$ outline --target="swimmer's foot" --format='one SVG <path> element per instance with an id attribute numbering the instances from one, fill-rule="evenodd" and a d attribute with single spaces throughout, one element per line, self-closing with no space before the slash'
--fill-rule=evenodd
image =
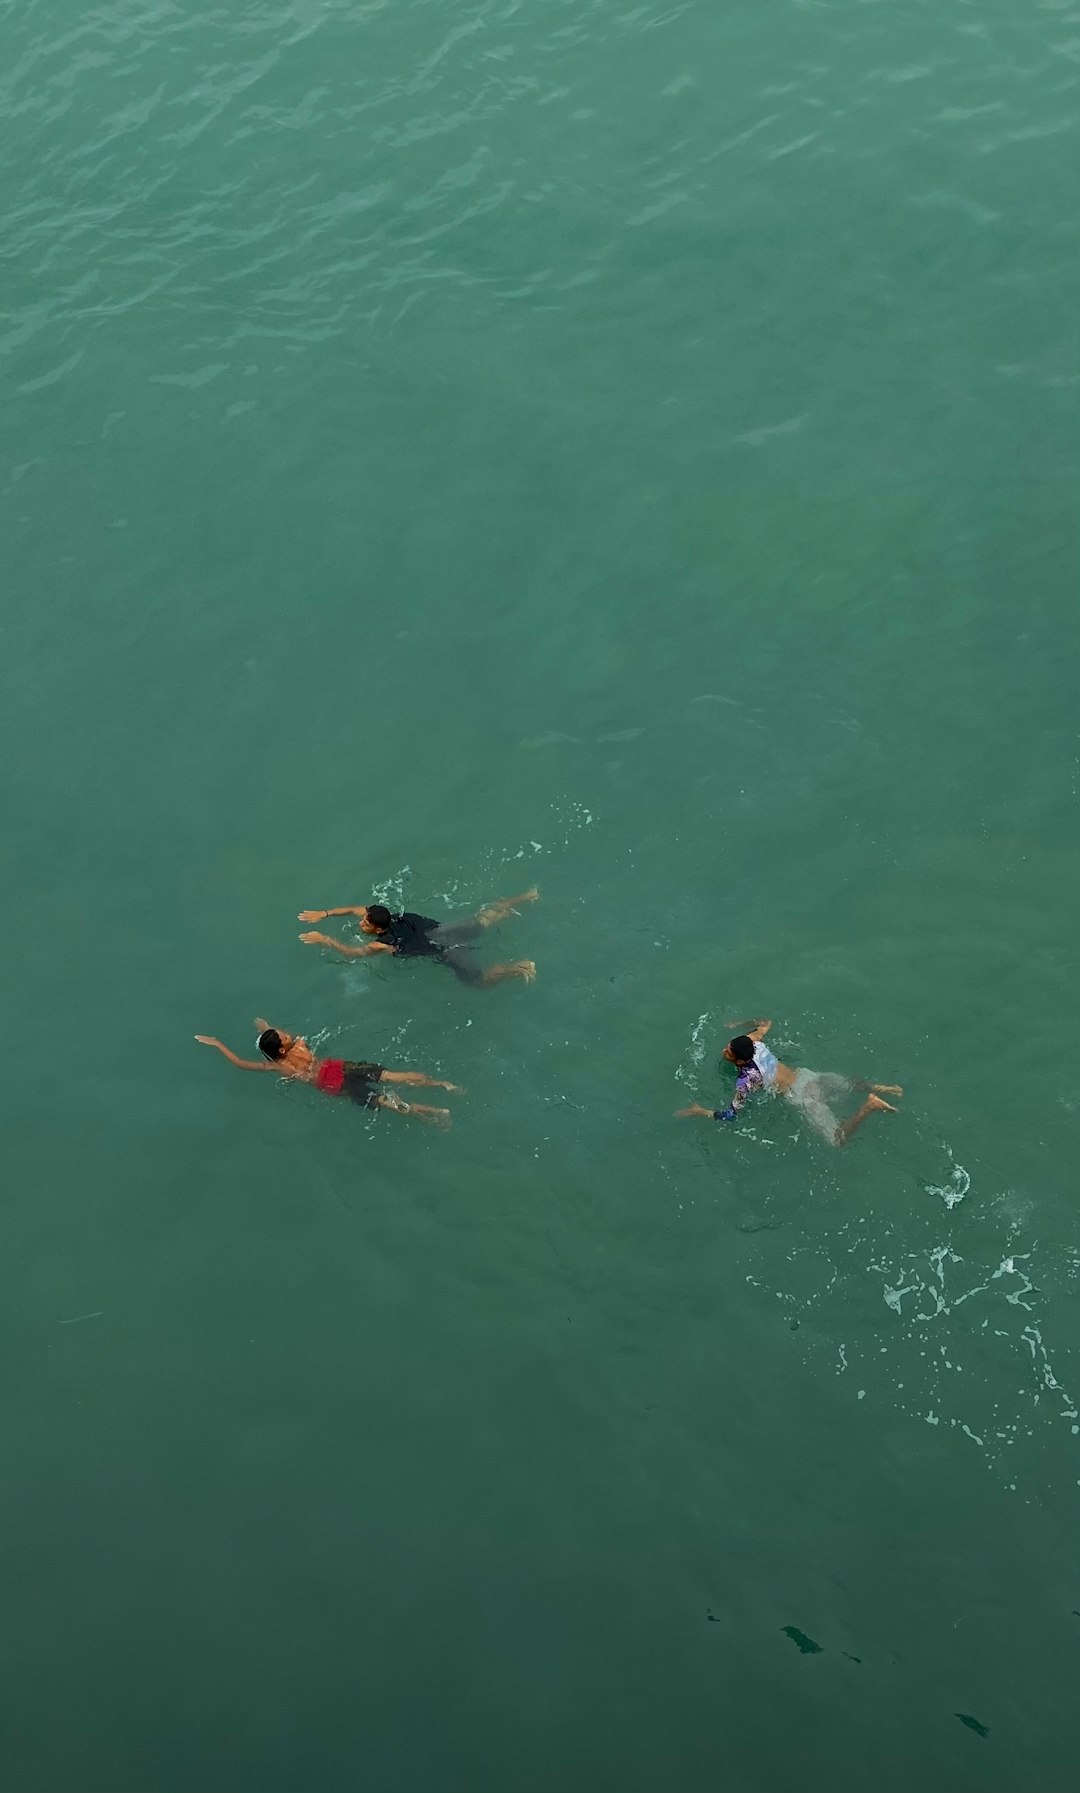
<path id="1" fill-rule="evenodd" d="M 483 985 L 488 986 L 504 981 L 518 979 L 527 982 L 535 981 L 536 974 L 536 966 L 533 960 L 522 960 L 489 967 L 483 974 L 481 981 Z"/>
<path id="2" fill-rule="evenodd" d="M 871 1091 L 883 1095 L 894 1095 L 901 1098 L 903 1094 L 903 1086 L 878 1083 L 870 1084 Z"/>
<path id="3" fill-rule="evenodd" d="M 898 1111 L 893 1105 L 883 1100 L 881 1096 L 872 1092 L 868 1097 L 865 1105 L 868 1110 L 876 1110 L 897 1113 Z M 891 1093 L 902 1093 L 897 1090 Z"/>
<path id="4" fill-rule="evenodd" d="M 485 928 L 499 923 L 511 914 L 516 913 L 518 905 L 539 900 L 539 890 L 535 886 L 513 897 L 499 900 L 479 912 L 476 920 Z"/>
<path id="5" fill-rule="evenodd" d="M 414 1103 L 400 1105 L 403 1112 L 413 1116 L 424 1123 L 446 1131 L 452 1124 L 452 1117 L 449 1109 Z"/>
<path id="6" fill-rule="evenodd" d="M 885 1101 L 878 1094 L 870 1092 L 863 1104 L 856 1114 L 840 1124 L 834 1136 L 835 1145 L 842 1148 L 871 1114 L 876 1111 L 898 1113 L 895 1107 Z"/>

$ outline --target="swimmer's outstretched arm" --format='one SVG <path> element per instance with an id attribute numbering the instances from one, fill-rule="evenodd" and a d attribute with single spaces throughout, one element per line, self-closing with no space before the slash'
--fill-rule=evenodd
<path id="1" fill-rule="evenodd" d="M 384 1069 L 379 1083 L 392 1083 L 405 1084 L 421 1087 L 441 1088 L 449 1092 L 465 1093 L 462 1087 L 448 1081 L 432 1078 L 419 1071 L 392 1071 Z"/>
<path id="2" fill-rule="evenodd" d="M 676 1113 L 676 1118 L 706 1118 L 718 1122 L 733 1121 L 748 1099 L 750 1092 L 740 1077 L 733 1094 L 730 1104 L 724 1109 L 710 1109 L 698 1104 L 694 1104 Z"/>
<path id="3" fill-rule="evenodd" d="M 361 918 L 366 912 L 366 906 L 348 906 L 343 907 L 324 909 L 311 909 L 300 912 L 297 918 L 305 922 L 318 922 L 328 918 L 354 915 Z"/>
<path id="4" fill-rule="evenodd" d="M 763 1039 L 770 1030 L 773 1024 L 772 1019 L 755 1018 L 752 1023 L 748 1020 L 726 1023 L 725 1025 L 734 1029 L 745 1032 L 749 1038 L 757 1040 Z"/>
<path id="5" fill-rule="evenodd" d="M 315 944 L 329 948 L 344 956 L 355 958 L 362 958 L 378 954 L 394 953 L 394 946 L 383 942 L 375 942 L 362 946 L 352 946 L 315 931 L 299 935 L 299 939 L 306 944 Z"/>
<path id="6" fill-rule="evenodd" d="M 257 1062 L 242 1060 L 219 1040 L 213 1037 L 196 1035 L 195 1038 L 198 1043 L 217 1048 L 235 1067 L 250 1071 L 280 1074 L 280 1067 L 276 1064 L 264 1061 Z"/>

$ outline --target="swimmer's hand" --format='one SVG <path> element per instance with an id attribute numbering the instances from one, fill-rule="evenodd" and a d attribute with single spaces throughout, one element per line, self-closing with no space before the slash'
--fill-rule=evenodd
<path id="1" fill-rule="evenodd" d="M 764 1036 L 771 1028 L 773 1024 L 771 1019 L 763 1017 L 758 1017 L 751 1020 L 728 1021 L 725 1025 L 730 1028 L 748 1033 L 750 1037 Z"/>
<path id="2" fill-rule="evenodd" d="M 209 1036 L 194 1035 L 196 1042 L 223 1051 L 227 1050 L 221 1041 L 216 1038 Z"/>
<path id="3" fill-rule="evenodd" d="M 714 1118 L 714 1111 L 699 1104 L 694 1104 L 686 1108 L 676 1111 L 676 1118 L 707 1118 L 711 1120 Z"/>

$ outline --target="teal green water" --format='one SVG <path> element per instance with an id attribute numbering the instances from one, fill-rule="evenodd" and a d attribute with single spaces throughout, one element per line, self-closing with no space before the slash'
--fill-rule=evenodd
<path id="1" fill-rule="evenodd" d="M 678 1793 L 1060 1788 L 1075 1771 L 1080 1663 L 1076 964 L 1077 16 L 1067 5 L 478 3 L 9 4 L 0 13 L 4 407 L 5 1000 L 3 1782 L 20 1793 Z M 537 984 L 473 993 L 432 967 L 336 964 L 297 942 L 296 910 L 395 892 L 417 909 L 456 913 L 537 880 L 543 897 L 488 948 L 537 958 Z M 672 1119 L 690 1097 L 719 1101 L 725 1022 L 765 1011 L 789 1061 L 903 1082 L 903 1108 L 835 1155 L 778 1103 L 721 1132 Z M 192 1042 L 207 1031 L 248 1052 L 257 1011 L 351 1056 L 422 1065 L 469 1086 L 446 1136 L 237 1073 Z"/>

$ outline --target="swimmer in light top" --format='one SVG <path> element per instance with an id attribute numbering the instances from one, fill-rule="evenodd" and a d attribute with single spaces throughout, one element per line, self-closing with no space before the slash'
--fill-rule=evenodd
<path id="1" fill-rule="evenodd" d="M 485 987 L 514 978 L 532 982 L 537 972 L 533 960 L 520 960 L 480 968 L 471 952 L 463 949 L 490 928 L 517 911 L 517 905 L 538 900 L 539 892 L 535 887 L 519 895 L 493 903 L 468 921 L 444 923 L 409 911 L 394 915 L 384 904 L 301 911 L 298 919 L 312 923 L 336 916 L 357 916 L 361 932 L 369 937 L 369 944 L 352 946 L 315 931 L 299 935 L 303 943 L 323 946 L 353 959 L 382 954 L 433 959 L 449 967 L 463 983 Z"/>
<path id="2" fill-rule="evenodd" d="M 449 1110 L 403 1100 L 376 1087 L 393 1084 L 442 1089 L 449 1092 L 464 1093 L 454 1083 L 429 1077 L 420 1071 L 392 1071 L 374 1062 L 317 1058 L 304 1039 L 272 1027 L 260 1017 L 254 1022 L 259 1031 L 257 1046 L 263 1056 L 260 1062 L 241 1059 L 215 1037 L 194 1036 L 199 1043 L 216 1048 L 236 1067 L 249 1071 L 273 1073 L 312 1085 L 327 1094 L 344 1095 L 367 1109 L 387 1109 L 414 1116 L 430 1125 L 450 1126 Z"/>
<path id="3" fill-rule="evenodd" d="M 808 1124 L 832 1145 L 843 1147 L 868 1117 L 875 1112 L 898 1112 L 892 1105 L 882 1099 L 884 1095 L 902 1096 L 901 1086 L 866 1083 L 830 1073 L 817 1073 L 804 1068 L 793 1068 L 779 1061 L 763 1042 L 773 1022 L 761 1018 L 747 1032 L 736 1035 L 724 1049 L 723 1057 L 738 1067 L 739 1073 L 730 1106 L 720 1111 L 695 1104 L 678 1112 L 678 1118 L 700 1117 L 720 1122 L 733 1121 L 750 1096 L 760 1091 L 776 1090 L 798 1108 Z M 831 1106 L 855 1091 L 867 1091 L 864 1102 L 855 1113 L 841 1121 Z"/>

